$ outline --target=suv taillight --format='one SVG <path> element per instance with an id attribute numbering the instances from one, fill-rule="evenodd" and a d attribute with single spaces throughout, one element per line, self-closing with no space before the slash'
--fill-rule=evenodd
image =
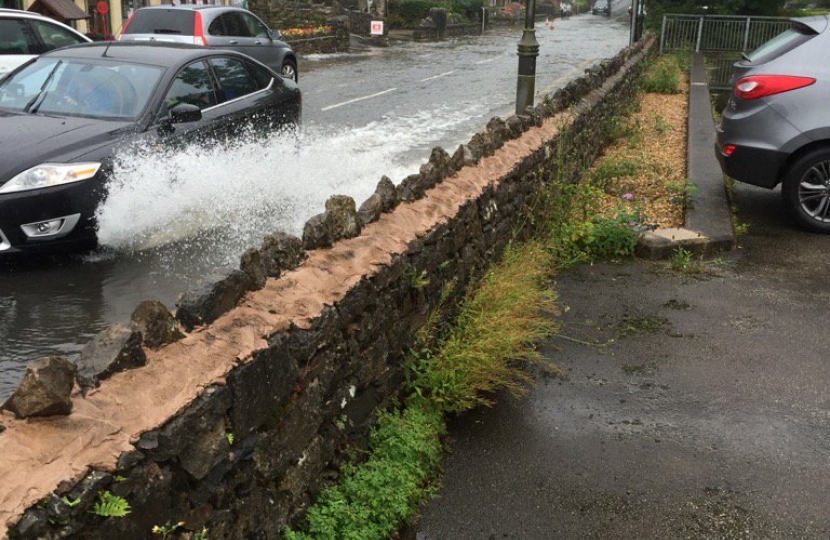
<path id="1" fill-rule="evenodd" d="M 815 83 L 817 79 L 806 77 L 791 76 L 779 75 L 760 75 L 741 78 L 735 83 L 735 95 L 740 98 L 746 100 L 753 100 L 809 86 Z"/>
<path id="2" fill-rule="evenodd" d="M 202 27 L 201 15 L 197 10 L 194 14 L 194 21 L 193 42 L 195 45 L 206 46 L 208 45 L 204 35 Z"/>

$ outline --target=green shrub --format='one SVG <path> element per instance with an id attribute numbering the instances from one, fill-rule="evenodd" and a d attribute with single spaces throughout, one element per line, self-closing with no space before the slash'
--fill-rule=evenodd
<path id="1" fill-rule="evenodd" d="M 358 465 L 344 465 L 337 485 L 322 491 L 317 503 L 308 511 L 303 532 L 288 529 L 285 533 L 285 540 L 387 540 L 437 488 L 435 481 L 439 471 L 443 445 L 441 440 L 446 431 L 443 417 L 439 411 L 422 403 L 413 403 L 403 412 L 395 412 L 382 415 L 370 436 L 370 455 L 366 461 Z"/>
<path id="2" fill-rule="evenodd" d="M 433 7 L 443 7 L 443 5 L 436 2 L 425 0 L 405 0 L 401 1 L 393 1 L 388 3 L 390 21 L 394 21 L 404 27 L 413 27 L 418 26 L 423 19 L 429 16 L 429 10 Z"/>
<path id="3" fill-rule="evenodd" d="M 450 10 L 454 13 L 462 14 L 468 19 L 473 20 L 480 15 L 481 9 L 484 5 L 483 0 L 450 0 Z"/>
<path id="4" fill-rule="evenodd" d="M 552 182 L 543 195 L 542 202 L 543 222 L 547 224 L 546 242 L 557 267 L 567 267 L 581 262 L 614 259 L 633 255 L 639 234 L 634 228 L 641 220 L 637 209 L 620 209 L 610 217 L 601 217 L 600 202 L 603 191 L 596 186 L 587 182 L 579 184 L 564 184 Z"/>

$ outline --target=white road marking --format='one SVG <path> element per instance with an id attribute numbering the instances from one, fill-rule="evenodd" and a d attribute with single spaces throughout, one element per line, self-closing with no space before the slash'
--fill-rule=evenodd
<path id="1" fill-rule="evenodd" d="M 433 76 L 420 80 L 420 82 L 424 82 L 435 79 L 450 75 L 451 74 L 455 73 L 454 69 L 453 71 L 446 72 L 438 75 Z"/>
<path id="2" fill-rule="evenodd" d="M 326 111 L 350 104 L 372 98 L 376 97 L 396 91 L 398 88 L 391 88 L 386 90 L 370 95 L 357 98 L 322 108 L 321 111 Z"/>

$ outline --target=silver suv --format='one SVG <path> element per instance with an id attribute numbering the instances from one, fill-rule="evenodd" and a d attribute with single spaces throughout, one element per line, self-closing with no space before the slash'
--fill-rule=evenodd
<path id="1" fill-rule="evenodd" d="M 38 55 L 57 48 L 91 41 L 89 38 L 74 29 L 55 20 L 36 13 L 11 9 L 0 9 L 0 78 L 4 77 L 8 72 Z"/>
<path id="2" fill-rule="evenodd" d="M 238 7 L 202 5 L 163 5 L 137 9 L 124 25 L 118 39 L 122 41 L 161 41 L 186 43 L 238 51 L 258 60 L 278 73 L 296 82 L 298 78 L 296 55 L 288 44 L 280 40 L 278 31 L 272 32 L 263 21 L 249 11 Z"/>
<path id="3" fill-rule="evenodd" d="M 716 155 L 724 172 L 736 180 L 771 189 L 781 183 L 783 201 L 798 223 L 806 229 L 817 232 L 830 233 L 830 109 L 828 99 L 830 87 L 830 36 L 828 16 L 793 19 L 793 26 L 747 55 L 734 65 L 732 94 L 717 129 Z"/>

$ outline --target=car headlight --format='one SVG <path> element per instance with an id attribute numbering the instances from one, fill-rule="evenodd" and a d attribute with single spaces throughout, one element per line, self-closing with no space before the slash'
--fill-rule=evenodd
<path id="1" fill-rule="evenodd" d="M 66 164 L 46 163 L 29 169 L 17 175 L 0 187 L 0 193 L 8 193 L 39 189 L 71 183 L 93 178 L 101 168 L 101 163 L 94 162 Z"/>

